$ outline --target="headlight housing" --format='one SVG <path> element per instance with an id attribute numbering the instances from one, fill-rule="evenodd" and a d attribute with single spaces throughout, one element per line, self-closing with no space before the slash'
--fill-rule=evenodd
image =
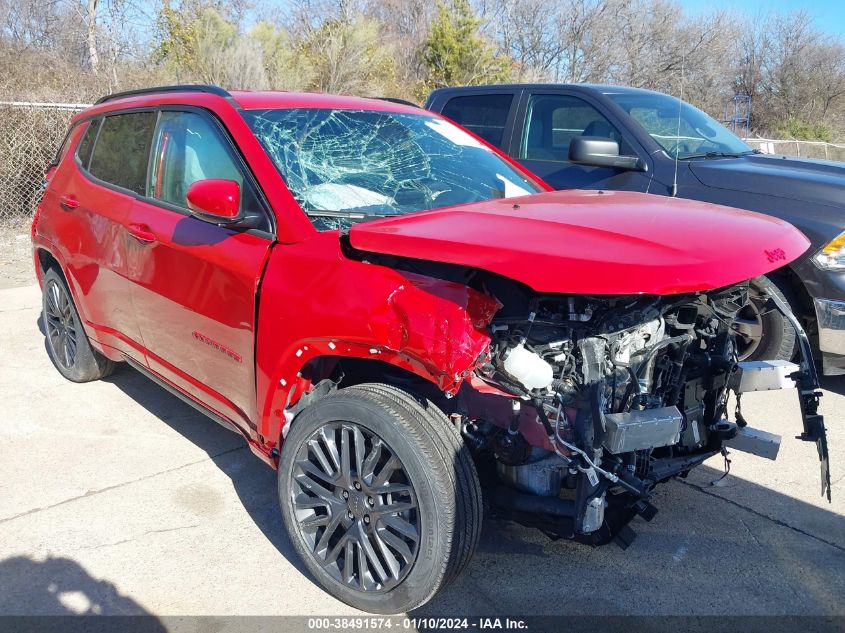
<path id="1" fill-rule="evenodd" d="M 834 271 L 845 271 L 845 233 L 843 233 L 830 242 L 813 257 L 813 261 L 817 267 L 823 270 Z"/>

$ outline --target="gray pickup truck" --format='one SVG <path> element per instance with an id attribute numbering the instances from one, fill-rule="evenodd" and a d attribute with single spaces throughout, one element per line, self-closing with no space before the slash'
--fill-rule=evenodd
<path id="1" fill-rule="evenodd" d="M 780 314 L 766 305 L 765 294 L 777 293 L 803 321 L 809 332 L 816 335 L 825 374 L 845 374 L 845 164 L 832 162 L 760 154 L 702 111 L 676 98 L 657 92 L 617 86 L 523 84 L 445 88 L 433 91 L 424 107 L 449 117 L 518 161 L 556 189 L 598 189 L 635 191 L 693 199 L 769 214 L 791 222 L 811 240 L 813 246 L 797 261 L 753 282 L 754 295 L 734 326 L 739 335 L 741 359 L 792 358 L 796 348 L 794 331 Z"/>

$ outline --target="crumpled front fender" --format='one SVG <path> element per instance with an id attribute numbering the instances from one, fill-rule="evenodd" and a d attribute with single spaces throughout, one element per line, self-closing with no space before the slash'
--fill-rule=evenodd
<path id="1" fill-rule="evenodd" d="M 500 305 L 495 299 L 461 284 L 396 270 L 388 267 L 351 260 L 314 247 L 319 240 L 273 249 L 260 296 L 257 354 L 257 383 L 260 418 L 259 431 L 267 443 L 275 443 L 284 423 L 284 410 L 311 388 L 311 382 L 303 369 L 317 357 L 364 358 L 385 362 L 411 372 L 436 385 L 441 391 L 453 395 L 484 359 L 491 340 L 486 329 Z M 335 238 L 330 232 L 319 238 Z"/>
<path id="2" fill-rule="evenodd" d="M 408 281 L 398 286 L 379 309 L 374 311 L 371 326 L 374 340 L 383 342 L 385 350 L 418 361 L 443 391 L 455 394 L 462 380 L 469 375 L 479 358 L 489 345 L 490 339 L 484 330 L 500 306 L 497 301 L 463 285 L 415 275 L 407 275 Z"/>

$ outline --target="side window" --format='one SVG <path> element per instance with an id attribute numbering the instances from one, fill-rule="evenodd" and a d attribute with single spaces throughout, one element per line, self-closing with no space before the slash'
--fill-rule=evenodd
<path id="1" fill-rule="evenodd" d="M 139 194 L 145 194 L 146 170 L 156 117 L 155 112 L 139 112 L 106 116 L 101 125 L 101 129 L 95 145 L 89 168 L 90 173 L 100 179 Z"/>
<path id="2" fill-rule="evenodd" d="M 86 169 L 88 169 L 94 145 L 100 126 L 101 120 L 98 119 L 90 122 L 77 148 L 76 156 L 82 166 Z"/>
<path id="3" fill-rule="evenodd" d="M 226 140 L 212 122 L 197 113 L 187 112 L 165 111 L 161 115 L 156 135 L 149 176 L 149 196 L 180 207 L 187 208 L 186 194 L 189 186 L 197 181 L 207 179 L 223 179 L 236 181 L 241 187 L 241 207 L 247 211 L 259 209 L 252 187 L 244 187 L 244 176 L 234 157 Z"/>
<path id="4" fill-rule="evenodd" d="M 495 94 L 455 97 L 448 101 L 442 112 L 443 116 L 448 118 L 471 131 L 491 144 L 501 149 L 508 115 L 513 99 L 513 94 Z"/>
<path id="5" fill-rule="evenodd" d="M 66 134 L 64 139 L 50 166 L 58 166 L 64 158 L 67 153 L 71 143 L 71 140 L 74 135 L 75 130 L 83 124 L 78 123 L 70 128 Z"/>
<path id="6" fill-rule="evenodd" d="M 533 95 L 529 101 L 520 157 L 522 159 L 568 162 L 570 140 L 576 136 L 589 136 L 609 138 L 620 144 L 620 154 L 633 154 L 618 130 L 600 113 L 590 104 L 576 97 L 560 95 Z"/>

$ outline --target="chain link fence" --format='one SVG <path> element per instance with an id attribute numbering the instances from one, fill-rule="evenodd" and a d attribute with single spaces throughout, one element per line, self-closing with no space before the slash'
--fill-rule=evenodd
<path id="1" fill-rule="evenodd" d="M 786 140 L 782 139 L 748 138 L 744 139 L 752 148 L 761 150 L 765 154 L 794 156 L 806 158 L 845 162 L 845 144 L 839 144 L 820 141 Z"/>
<path id="2" fill-rule="evenodd" d="M 0 265 L 13 264 L 29 258 L 29 226 L 32 215 L 40 197 L 45 168 L 53 159 L 68 129 L 71 117 L 86 106 L 81 104 L 28 103 L 24 102 L 0 102 Z"/>

